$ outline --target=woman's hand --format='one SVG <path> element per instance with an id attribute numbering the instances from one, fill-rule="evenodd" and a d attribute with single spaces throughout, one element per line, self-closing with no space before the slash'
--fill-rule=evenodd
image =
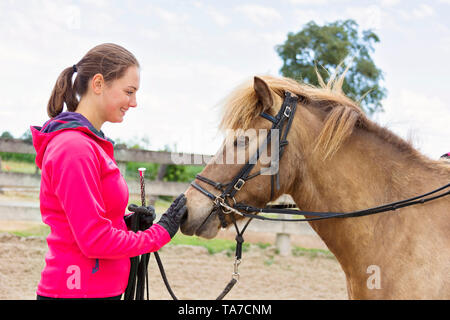
<path id="1" fill-rule="evenodd" d="M 162 215 L 160 219 L 157 223 L 167 230 L 171 238 L 176 234 L 182 221 L 185 216 L 187 212 L 186 201 L 184 194 L 180 194 L 174 201 L 166 212 Z"/>
<path id="2" fill-rule="evenodd" d="M 129 211 L 133 212 L 133 213 L 124 217 L 125 222 L 129 230 L 133 230 L 133 219 L 137 219 L 136 224 L 136 231 L 140 230 L 143 231 L 147 229 L 152 226 L 153 222 L 156 217 L 155 208 L 152 206 L 138 206 L 134 204 L 130 204 L 128 207 Z"/>

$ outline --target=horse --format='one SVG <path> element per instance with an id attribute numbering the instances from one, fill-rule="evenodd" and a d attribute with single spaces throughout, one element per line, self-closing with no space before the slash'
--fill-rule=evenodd
<path id="1" fill-rule="evenodd" d="M 260 116 L 262 112 L 274 116 L 280 111 L 286 91 L 298 97 L 295 116 L 287 138 L 289 142 L 278 164 L 279 185 L 271 195 L 271 175 L 260 174 L 242 185 L 234 200 L 261 208 L 283 194 L 289 194 L 300 209 L 310 211 L 348 212 L 372 207 L 422 194 L 448 183 L 450 179 L 450 166 L 440 161 L 433 160 L 422 154 L 408 142 L 387 129 L 372 121 L 365 115 L 358 103 L 347 97 L 342 90 L 343 76 L 332 78 L 326 85 L 322 80 L 320 86 L 313 86 L 287 78 L 264 75 L 256 76 L 234 89 L 224 101 L 222 116 L 219 128 L 223 130 L 270 130 L 271 122 Z M 345 273 L 348 299 L 450 299 L 450 197 L 443 197 L 433 201 L 388 212 L 354 218 L 335 218 L 308 222 L 334 255 Z M 188 214 L 181 226 L 182 234 L 214 238 L 223 224 L 211 200 L 191 185 L 186 191 Z M 229 182 L 239 171 L 242 166 L 234 152 L 234 161 L 222 162 L 232 150 L 244 149 L 246 160 L 257 148 L 259 137 L 241 139 L 235 135 L 227 135 L 223 143 L 201 173 L 204 177 L 222 183 Z M 203 181 L 196 178 L 196 183 L 216 196 L 218 191 Z M 268 166 L 257 162 L 253 171 L 261 170 Z M 236 220 L 244 218 L 234 214 Z"/>

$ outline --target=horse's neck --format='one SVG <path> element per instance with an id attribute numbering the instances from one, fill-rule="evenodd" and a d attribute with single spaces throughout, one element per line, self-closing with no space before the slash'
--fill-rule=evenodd
<path id="1" fill-rule="evenodd" d="M 363 132 L 353 136 L 344 144 L 331 160 L 323 161 L 317 160 L 306 163 L 306 170 L 299 179 L 301 183 L 299 188 L 293 191 L 292 195 L 301 209 L 311 211 L 323 211 L 346 212 L 364 209 L 407 198 L 430 191 L 448 182 L 449 176 L 442 176 L 442 171 L 434 170 L 419 154 L 415 157 L 405 153 L 387 142 L 371 137 L 368 133 Z M 379 245 L 379 241 L 394 241 L 408 225 L 404 216 L 390 213 L 357 218 L 339 219 L 311 222 L 312 226 L 338 259 L 346 273 L 352 268 L 363 262 L 357 259 L 364 259 L 371 247 Z M 417 216 L 409 215 L 408 219 Z"/>
<path id="2" fill-rule="evenodd" d="M 447 183 L 448 177 L 442 176 L 442 168 L 433 169 L 433 164 L 418 153 L 405 152 L 385 141 L 361 130 L 358 134 L 352 136 L 331 159 L 323 161 L 319 159 L 307 159 L 303 176 L 298 179 L 301 183 L 301 187 L 294 191 L 302 206 L 315 209 L 339 211 L 351 211 L 365 208 L 409 197 L 414 194 L 423 193 Z"/>

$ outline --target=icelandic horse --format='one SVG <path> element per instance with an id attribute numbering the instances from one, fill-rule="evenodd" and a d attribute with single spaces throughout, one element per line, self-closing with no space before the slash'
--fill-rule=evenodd
<path id="1" fill-rule="evenodd" d="M 440 161 L 435 161 L 422 154 L 410 144 L 389 130 L 368 119 L 357 104 L 342 93 L 343 76 L 334 78 L 318 87 L 299 83 L 291 79 L 269 76 L 260 76 L 236 88 L 225 100 L 220 128 L 224 130 L 271 129 L 271 122 L 259 116 L 263 111 L 273 116 L 277 114 L 282 104 L 285 91 L 289 91 L 300 98 L 290 132 L 287 138 L 289 142 L 279 164 L 280 189 L 276 190 L 275 198 L 283 194 L 291 195 L 298 207 L 308 211 L 348 212 L 372 207 L 408 198 L 431 191 L 448 183 L 450 179 L 450 165 Z M 425 203 L 399 209 L 394 211 L 356 218 L 337 218 L 308 222 L 335 256 L 346 276 L 347 291 L 349 299 L 450 299 L 450 196 Z M 221 224 L 217 215 L 212 213 L 213 202 L 191 186 L 186 191 L 188 215 L 181 227 L 183 234 L 212 238 L 216 236 Z M 270 200 L 270 175 L 260 175 L 246 183 L 236 195 L 236 201 L 246 203 L 256 207 L 264 207 Z M 200 174 L 205 177 L 223 183 L 230 181 L 243 165 L 238 163 L 220 163 L 214 160 L 225 158 L 227 147 L 239 148 L 236 143 L 230 144 L 226 139 L 216 154 Z M 243 146 L 249 154 L 256 149 L 257 139 L 251 139 Z M 199 180 L 195 182 L 213 194 L 217 194 L 217 190 Z M 375 275 L 378 271 L 378 285 L 374 287 L 369 278 Z M 262 165 L 258 162 L 253 170 L 261 170 Z"/>

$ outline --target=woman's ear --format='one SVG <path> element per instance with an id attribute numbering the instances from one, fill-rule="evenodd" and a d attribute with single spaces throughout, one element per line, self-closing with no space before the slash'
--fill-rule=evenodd
<path id="1" fill-rule="evenodd" d="M 103 75 L 99 73 L 98 73 L 94 75 L 91 82 L 91 86 L 95 94 L 99 94 L 103 92 L 102 91 L 105 85 L 105 83 Z"/>
<path id="2" fill-rule="evenodd" d="M 266 111 L 267 110 L 273 106 L 274 100 L 270 89 L 267 83 L 262 79 L 256 76 L 254 78 L 254 89 L 258 98 L 258 99 L 261 103 L 263 107 L 262 111 Z"/>

